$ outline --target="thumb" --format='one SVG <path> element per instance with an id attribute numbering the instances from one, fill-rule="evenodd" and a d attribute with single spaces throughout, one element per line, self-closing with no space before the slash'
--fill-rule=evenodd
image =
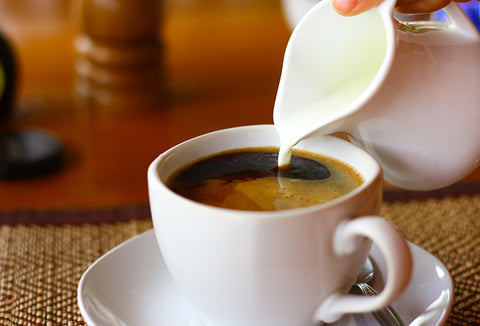
<path id="1" fill-rule="evenodd" d="M 333 5 L 335 10 L 340 14 L 346 16 L 353 16 L 359 14 L 368 10 L 378 5 L 383 0 L 333 0 Z"/>

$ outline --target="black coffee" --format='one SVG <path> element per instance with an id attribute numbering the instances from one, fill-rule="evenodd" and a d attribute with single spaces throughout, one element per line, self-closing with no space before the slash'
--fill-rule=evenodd
<path id="1" fill-rule="evenodd" d="M 167 183 L 172 190 L 185 197 L 205 204 L 227 208 L 245 210 L 279 210 L 319 204 L 338 197 L 349 192 L 357 187 L 363 182 L 363 178 L 350 166 L 338 160 L 306 151 L 294 151 L 290 166 L 279 169 L 277 165 L 278 159 L 278 148 L 250 148 L 221 153 L 201 160 L 181 169 L 169 179 Z"/>

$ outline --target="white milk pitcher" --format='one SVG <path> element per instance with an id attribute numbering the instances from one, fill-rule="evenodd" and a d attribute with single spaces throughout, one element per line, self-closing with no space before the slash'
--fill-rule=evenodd
<path id="1" fill-rule="evenodd" d="M 337 132 L 347 133 L 353 142 L 373 155 L 383 167 L 386 181 L 405 189 L 425 190 L 443 187 L 459 180 L 480 165 L 480 34 L 458 5 L 453 2 L 444 8 L 447 17 L 446 21 L 400 21 L 393 17 L 395 0 L 386 0 L 376 8 L 354 17 L 345 17 L 336 13 L 330 0 L 321 0 L 299 22 L 293 32 L 287 47 L 274 110 L 274 121 L 281 140 L 281 160 L 288 164 L 290 148 L 303 139 L 316 135 Z"/>

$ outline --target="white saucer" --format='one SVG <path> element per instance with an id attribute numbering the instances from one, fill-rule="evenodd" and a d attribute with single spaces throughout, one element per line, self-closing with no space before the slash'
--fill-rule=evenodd
<path id="1" fill-rule="evenodd" d="M 134 325 L 197 326 L 202 324 L 196 319 L 195 310 L 177 290 L 170 277 L 158 248 L 153 230 L 150 230 L 129 240 L 115 248 L 100 258 L 85 272 L 80 281 L 78 289 L 78 302 L 81 313 L 89 326 Z M 453 301 L 453 287 L 451 277 L 443 264 L 430 254 L 416 245 L 409 243 L 414 262 L 414 269 L 410 283 L 405 292 L 392 304 L 406 324 L 432 326 L 441 325 L 446 319 Z M 365 315 L 346 316 L 333 325 L 377 325 L 370 313 Z M 385 271 L 385 264 L 377 248 L 373 247 L 370 254 L 377 266 L 376 274 L 380 283 Z"/>

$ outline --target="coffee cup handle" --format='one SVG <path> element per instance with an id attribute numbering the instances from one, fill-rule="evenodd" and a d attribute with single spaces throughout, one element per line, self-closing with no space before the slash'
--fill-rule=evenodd
<path id="1" fill-rule="evenodd" d="M 378 310 L 389 304 L 399 296 L 406 287 L 410 278 L 412 267 L 412 260 L 409 248 L 406 241 L 395 227 L 383 218 L 376 216 L 365 216 L 340 223 L 334 234 L 333 241 L 333 250 L 338 255 L 350 254 L 355 252 L 365 237 L 371 239 L 378 247 L 385 258 L 387 267 L 387 276 L 384 288 L 379 294 L 371 296 L 366 296 L 338 293 L 331 294 L 320 306 L 317 310 L 315 317 L 317 320 L 329 323 L 338 320 L 342 315 L 352 313 L 361 313 Z"/>

